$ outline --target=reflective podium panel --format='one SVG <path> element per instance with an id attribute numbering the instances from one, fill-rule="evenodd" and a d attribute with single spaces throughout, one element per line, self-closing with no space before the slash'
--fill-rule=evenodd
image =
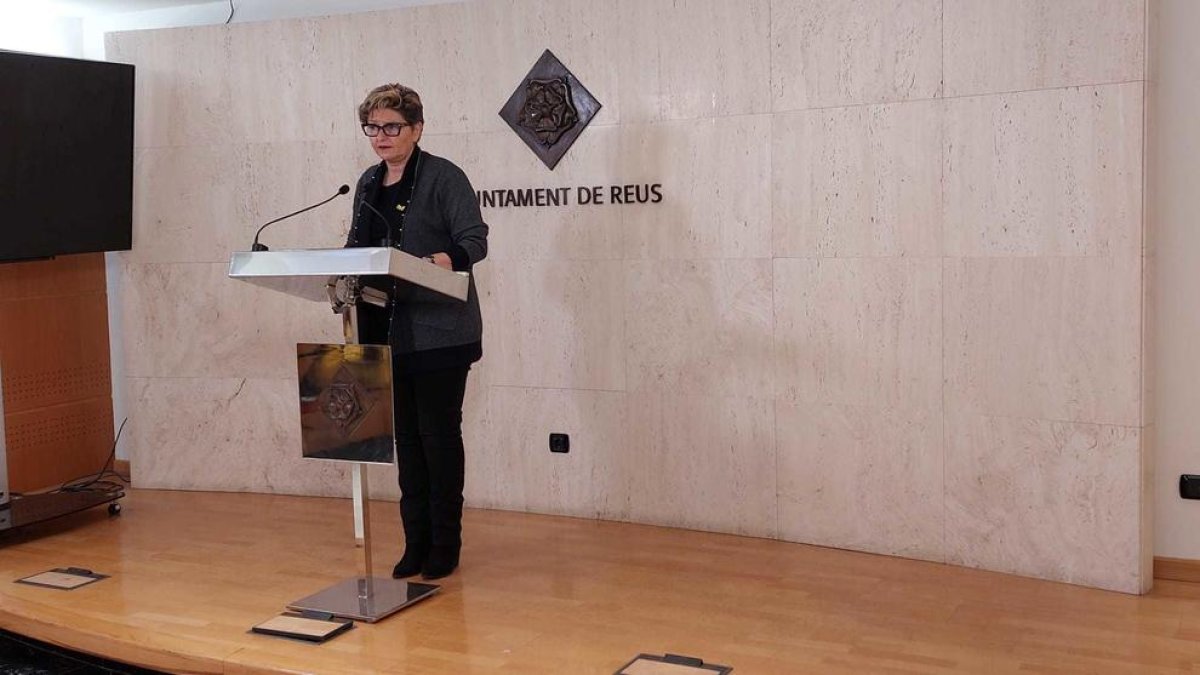
<path id="1" fill-rule="evenodd" d="M 303 457 L 364 463 L 392 464 L 394 459 L 391 350 L 387 345 L 297 344 L 298 378 Z"/>

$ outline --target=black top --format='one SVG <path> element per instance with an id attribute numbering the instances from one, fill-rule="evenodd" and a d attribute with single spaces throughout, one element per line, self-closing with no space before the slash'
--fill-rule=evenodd
<path id="1" fill-rule="evenodd" d="M 388 243 L 397 248 L 402 248 L 404 215 L 415 191 L 416 169 L 419 162 L 415 160 L 421 153 L 419 147 L 415 147 L 414 152 L 406 166 L 400 181 L 391 185 L 381 185 L 376 193 L 372 204 L 387 220 L 386 227 L 377 214 L 372 213 L 370 219 L 369 240 L 371 246 L 384 246 Z M 455 244 L 445 251 L 451 259 L 452 269 L 456 271 L 470 271 L 471 263 L 468 253 L 462 246 Z"/>
<path id="2" fill-rule="evenodd" d="M 403 243 L 405 214 L 414 192 L 418 162 L 419 148 L 414 148 L 414 152 L 406 166 L 400 181 L 391 185 L 381 185 L 371 203 L 387 220 L 386 224 L 373 212 L 369 219 L 370 225 L 368 239 L 372 247 L 389 245 L 401 249 Z M 418 374 L 443 369 L 468 366 L 482 357 L 481 340 L 472 343 L 417 351 L 402 355 L 393 353 L 395 371 L 400 374 Z M 387 335 L 391 328 L 391 312 L 378 312 L 373 319 L 377 326 Z M 451 256 L 455 269 L 459 269 L 460 261 L 455 258 L 465 258 L 466 252 L 456 245 L 455 250 L 447 252 Z M 392 281 L 386 277 L 364 280 L 368 285 L 376 286 L 380 282 Z M 468 259 L 462 266 L 469 269 Z M 387 327 L 378 324 L 387 321 Z"/>
<path id="3" fill-rule="evenodd" d="M 406 167 L 401 180 L 394 184 L 381 186 L 372 205 L 387 219 L 387 223 L 382 223 L 377 215 L 372 214 L 369 237 L 371 244 L 375 246 L 384 246 L 387 242 L 398 248 L 401 246 L 403 233 L 404 211 L 411 200 L 415 176 L 415 162 L 410 161 Z"/>

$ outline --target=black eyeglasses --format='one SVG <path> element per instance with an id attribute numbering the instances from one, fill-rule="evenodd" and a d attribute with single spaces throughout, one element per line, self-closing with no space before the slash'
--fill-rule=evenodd
<path id="1" fill-rule="evenodd" d="M 376 137 L 382 131 L 385 136 L 391 137 L 395 137 L 399 135 L 404 127 L 412 126 L 412 123 L 389 123 L 381 125 L 369 123 L 361 125 L 364 134 L 369 137 Z"/>

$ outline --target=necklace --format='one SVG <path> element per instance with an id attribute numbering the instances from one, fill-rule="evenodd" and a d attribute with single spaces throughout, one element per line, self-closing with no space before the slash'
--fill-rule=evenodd
<path id="1" fill-rule="evenodd" d="M 415 148 L 414 157 L 413 159 L 414 163 L 411 183 L 409 187 L 409 193 L 407 199 L 402 199 L 396 204 L 395 208 L 400 214 L 404 215 L 408 204 L 410 203 L 415 193 L 415 189 L 420 166 L 423 153 L 421 152 L 419 148 Z"/>
<path id="2" fill-rule="evenodd" d="M 412 179 L 407 199 L 401 198 L 396 205 L 395 208 L 399 215 L 399 221 L 397 224 L 397 235 L 396 239 L 399 243 L 398 248 L 402 248 L 404 229 L 406 217 L 406 210 L 414 195 L 422 157 L 424 155 L 416 147 L 413 170 Z"/>

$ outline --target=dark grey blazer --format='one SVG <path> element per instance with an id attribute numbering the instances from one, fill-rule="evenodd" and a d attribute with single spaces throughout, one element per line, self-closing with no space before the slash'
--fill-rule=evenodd
<path id="1" fill-rule="evenodd" d="M 457 270 L 470 271 L 472 266 L 486 257 L 488 226 L 482 219 L 475 192 L 464 172 L 450 161 L 423 151 L 418 151 L 413 195 L 408 207 L 398 249 L 421 258 L 441 251 L 450 254 Z M 475 343 L 482 340 L 482 321 L 474 277 L 470 280 L 468 300 L 464 303 L 418 287 L 402 285 L 395 288 L 390 313 L 390 342 L 394 352 L 402 354 Z M 378 218 L 362 202 L 374 202 L 386 172 L 383 162 L 364 171 L 357 184 L 354 195 L 354 211 L 346 247 L 369 246 L 370 218 Z"/>

